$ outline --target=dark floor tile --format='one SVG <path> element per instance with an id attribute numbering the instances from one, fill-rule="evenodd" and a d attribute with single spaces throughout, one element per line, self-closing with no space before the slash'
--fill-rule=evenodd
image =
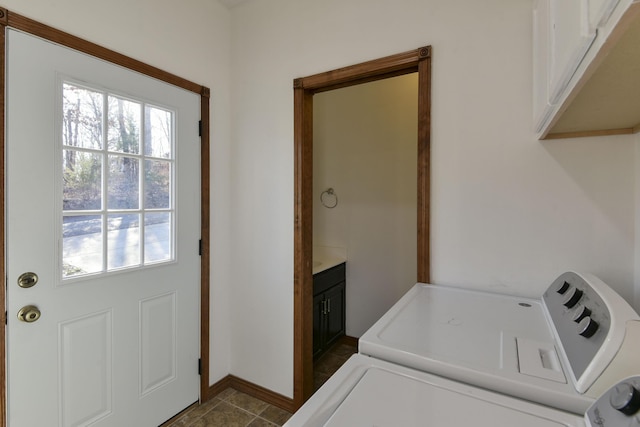
<path id="1" fill-rule="evenodd" d="M 314 390 L 317 390 L 329 379 L 331 375 L 319 372 L 314 372 Z"/>
<path id="2" fill-rule="evenodd" d="M 265 419 L 275 424 L 280 426 L 284 424 L 292 415 L 292 414 L 284 410 L 279 408 L 272 405 L 268 405 L 268 407 L 259 414 L 260 417 Z"/>
<path id="3" fill-rule="evenodd" d="M 338 344 L 330 350 L 330 353 L 336 356 L 341 357 L 347 358 L 351 356 L 352 354 L 357 353 L 357 348 L 353 346 L 346 344 Z"/>
<path id="4" fill-rule="evenodd" d="M 209 401 L 203 404 L 196 406 L 180 416 L 180 418 L 174 421 L 169 427 L 188 427 L 197 420 L 201 418 L 206 413 L 211 410 L 221 402 L 218 398 L 214 398 Z"/>
<path id="5" fill-rule="evenodd" d="M 265 427 L 281 426 L 291 417 L 290 413 L 232 388 L 227 388 L 208 402 L 193 408 L 184 414 L 177 420 L 172 423 L 171 427 Z M 335 346 L 314 363 L 314 385 L 316 390 L 353 354 L 357 352 L 357 347 L 344 344 L 340 344 Z"/>
<path id="6" fill-rule="evenodd" d="M 245 427 L 256 417 L 226 402 L 221 402 L 221 403 L 208 412 L 201 418 L 188 427 Z"/>
<path id="7" fill-rule="evenodd" d="M 224 390 L 216 395 L 215 398 L 222 400 L 226 400 L 229 397 L 238 392 L 234 389 L 229 387 Z"/>
<path id="8" fill-rule="evenodd" d="M 327 353 L 320 358 L 314 365 L 314 371 L 325 374 L 332 374 L 344 364 L 345 359 L 330 353 Z"/>
<path id="9" fill-rule="evenodd" d="M 194 420 L 189 420 L 186 418 L 182 417 L 176 421 L 172 423 L 165 426 L 169 427 L 187 427 L 191 425 L 193 421 Z"/>
<path id="10" fill-rule="evenodd" d="M 256 415 L 260 414 L 263 411 L 269 406 L 267 403 L 242 392 L 237 392 L 224 399 L 224 401 L 234 405 L 246 411 Z"/>
<path id="11" fill-rule="evenodd" d="M 277 424 L 274 424 L 264 419 L 258 417 L 252 421 L 247 427 L 278 427 L 281 425 Z"/>

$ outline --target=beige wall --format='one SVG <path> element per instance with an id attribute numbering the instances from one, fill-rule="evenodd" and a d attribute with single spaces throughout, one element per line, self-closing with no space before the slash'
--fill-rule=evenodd
<path id="1" fill-rule="evenodd" d="M 417 104 L 418 83 L 417 73 L 322 93 L 314 95 L 313 234 L 314 245 L 344 248 L 347 254 L 347 285 L 346 334 L 358 338 L 416 282 L 417 264 Z M 322 206 L 319 195 L 329 187 L 333 188 L 338 196 L 338 204 L 333 210 Z M 333 198 L 325 196 L 329 204 Z"/>
<path id="2" fill-rule="evenodd" d="M 232 10 L 232 159 L 232 244 L 230 257 L 234 274 L 231 289 L 231 372 L 282 394 L 292 396 L 293 338 L 293 79 L 428 45 L 433 45 L 432 152 L 432 282 L 536 296 L 560 273 L 570 269 L 589 271 L 600 276 L 630 301 L 634 292 L 634 136 L 543 142 L 534 139 L 532 128 L 532 6 L 530 0 L 314 0 L 253 0 Z"/>

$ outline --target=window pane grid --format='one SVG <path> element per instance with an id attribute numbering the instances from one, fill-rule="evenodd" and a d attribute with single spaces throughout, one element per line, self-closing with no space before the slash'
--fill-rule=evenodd
<path id="1" fill-rule="evenodd" d="M 62 277 L 66 279 L 116 271 L 171 261 L 175 258 L 174 247 L 174 163 L 173 152 L 174 130 L 174 112 L 139 101 L 72 83 L 63 83 L 62 151 L 63 155 L 63 224 Z"/>

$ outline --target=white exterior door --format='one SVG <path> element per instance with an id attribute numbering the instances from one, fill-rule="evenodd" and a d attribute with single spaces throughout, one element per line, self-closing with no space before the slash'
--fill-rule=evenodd
<path id="1" fill-rule="evenodd" d="M 10 427 L 57 426 L 157 426 L 198 399 L 199 315 L 199 152 L 199 98 L 196 94 L 14 30 L 7 30 L 7 140 L 6 189 L 7 217 L 8 419 Z"/>

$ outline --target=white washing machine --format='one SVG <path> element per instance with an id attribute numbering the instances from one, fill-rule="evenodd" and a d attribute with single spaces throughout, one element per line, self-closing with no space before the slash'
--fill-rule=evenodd
<path id="1" fill-rule="evenodd" d="M 640 427 L 640 377 L 626 379 L 607 392 L 582 415 L 575 414 L 529 402 L 374 358 L 357 354 L 351 357 L 283 427 L 457 427 L 462 426 L 497 427 Z"/>
<path id="2" fill-rule="evenodd" d="M 538 300 L 436 285 L 417 284 L 359 339 L 359 353 L 366 355 L 566 411 L 581 414 L 607 389 L 623 378 L 640 374 L 640 319 L 633 309 L 615 292 L 595 276 L 568 272 L 558 277 Z"/>
<path id="3" fill-rule="evenodd" d="M 417 284 L 360 339 L 359 351 L 286 423 L 285 427 L 312 426 L 422 426 L 433 427 L 466 426 L 539 426 L 640 427 L 640 377 L 623 383 L 628 376 L 640 374 L 640 318 L 622 298 L 596 277 L 569 272 L 562 275 L 551 284 L 540 300 L 522 298 L 435 285 Z"/>

